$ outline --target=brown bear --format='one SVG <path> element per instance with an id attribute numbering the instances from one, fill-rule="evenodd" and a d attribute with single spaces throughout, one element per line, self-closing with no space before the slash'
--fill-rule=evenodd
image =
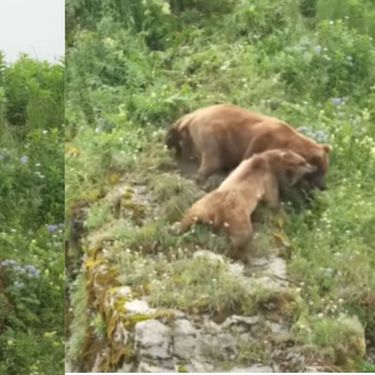
<path id="1" fill-rule="evenodd" d="M 232 258 L 243 259 L 244 251 L 252 236 L 251 215 L 260 201 L 264 201 L 274 206 L 278 206 L 279 198 L 279 189 L 280 185 L 287 187 L 292 186 L 306 174 L 314 171 L 316 167 L 306 162 L 304 158 L 290 150 L 281 150 L 277 149 L 264 152 L 253 156 L 249 159 L 243 161 L 221 184 L 217 189 L 209 193 L 195 203 L 187 212 L 181 222 L 180 229 L 182 233 L 190 229 L 193 224 L 197 222 L 211 225 L 214 231 L 224 230 L 230 237 L 233 247 Z"/>
<path id="2" fill-rule="evenodd" d="M 296 131 L 295 129 L 279 119 L 247 110 L 237 106 L 226 104 L 222 104 L 202 108 L 184 116 L 175 122 L 168 131 L 166 142 L 168 148 L 174 148 L 179 159 L 197 159 L 199 164 L 198 175 L 204 179 L 214 173 L 222 171 L 229 171 L 236 167 L 241 161 L 257 153 L 275 148 L 290 149 L 303 157 L 318 168 L 315 172 L 306 176 L 310 186 L 321 189 L 325 188 L 325 177 L 329 164 L 329 155 L 331 147 L 325 144 L 320 144 Z"/>

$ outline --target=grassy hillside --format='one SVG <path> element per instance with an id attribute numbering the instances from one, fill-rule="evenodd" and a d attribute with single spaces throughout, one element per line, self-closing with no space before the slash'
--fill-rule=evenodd
<path id="1" fill-rule="evenodd" d="M 66 191 L 66 215 L 69 226 L 67 263 L 69 271 L 69 293 L 72 310 L 66 313 L 70 323 L 68 358 L 77 368 L 91 370 L 97 353 L 105 353 L 98 369 L 114 369 L 133 358 L 131 348 L 120 350 L 113 341 L 114 330 L 120 320 L 132 334 L 133 323 L 109 313 L 105 302 L 110 290 L 129 285 L 137 297 L 146 297 L 152 307 L 177 308 L 190 314 L 250 314 L 261 311 L 262 302 L 271 298 L 265 291 L 250 295 L 239 279 L 229 277 L 222 268 L 198 262 L 192 255 L 196 248 L 222 253 L 227 246 L 225 239 L 203 230 L 181 237 L 169 229 L 191 203 L 203 193 L 192 181 L 179 175 L 172 156 L 163 148 L 166 127 L 182 114 L 206 105 L 229 102 L 281 118 L 321 142 L 331 143 L 333 150 L 327 191 L 316 193 L 314 204 L 301 210 L 286 202 L 283 215 L 277 219 L 266 210 L 260 212 L 257 243 L 261 254 L 277 253 L 286 260 L 293 307 L 277 311 L 289 323 L 292 347 L 303 348 L 306 357 L 317 361 L 326 369 L 373 370 L 375 338 L 375 267 L 374 236 L 375 214 L 375 51 L 372 15 L 375 9 L 371 1 L 357 0 L 208 1 L 190 0 L 107 1 L 103 2 L 68 0 L 67 4 Z M 269 358 L 278 344 L 266 345 L 253 352 L 245 342 L 233 362 L 251 363 Z M 125 313 L 115 309 L 117 316 Z"/>
<path id="2" fill-rule="evenodd" d="M 24 55 L 14 64 L 6 64 L 0 54 L 0 316 L 0 374 L 52 374 L 63 370 L 64 347 L 63 336 L 63 307 L 64 259 L 63 250 L 64 186 L 63 175 L 64 171 L 63 148 L 64 80 L 63 67 L 33 60 Z"/>

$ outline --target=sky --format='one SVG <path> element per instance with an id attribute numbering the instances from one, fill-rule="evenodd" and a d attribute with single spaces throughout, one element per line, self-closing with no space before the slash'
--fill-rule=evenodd
<path id="1" fill-rule="evenodd" d="M 0 49 L 5 55 L 5 60 L 10 63 L 16 60 L 20 52 L 28 53 L 33 59 L 46 60 L 50 62 L 56 62 L 64 53 L 65 28 L 64 23 L 64 0 L 0 0 Z"/>

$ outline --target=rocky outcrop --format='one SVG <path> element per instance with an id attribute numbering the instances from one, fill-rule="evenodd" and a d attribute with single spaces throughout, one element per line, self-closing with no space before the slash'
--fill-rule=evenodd
<path id="1" fill-rule="evenodd" d="M 145 222 L 154 220 L 142 208 L 145 202 L 154 202 L 152 196 L 147 194 L 145 189 L 138 188 L 130 191 L 128 185 L 123 184 L 104 198 L 113 211 L 113 216 L 101 227 L 90 233 L 85 242 L 86 250 L 83 260 L 84 287 L 87 297 L 86 310 L 80 313 L 86 314 L 89 321 L 77 359 L 69 362 L 66 367 L 73 371 L 126 373 L 131 372 L 243 372 L 312 371 L 319 366 L 318 356 L 305 356 L 303 348 L 298 346 L 291 332 L 291 318 L 298 305 L 299 292 L 289 280 L 285 260 L 272 251 L 267 255 L 253 256 L 249 265 L 231 261 L 226 256 L 213 252 L 202 246 L 186 249 L 185 254 L 180 247 L 174 252 L 166 249 L 165 232 L 158 232 L 158 227 L 146 227 Z M 181 283 L 190 283 L 193 288 L 197 280 L 189 274 L 182 280 L 180 274 L 173 273 L 177 253 L 194 265 L 204 264 L 201 270 L 204 274 L 215 269 L 229 283 L 230 289 L 223 294 L 216 282 L 203 291 L 199 301 L 192 301 L 191 306 L 185 303 L 177 310 L 174 304 L 164 300 L 164 289 L 156 289 L 168 285 L 168 294 L 176 300 Z M 127 253 L 127 259 L 138 259 L 137 269 L 132 269 L 132 263 L 119 264 L 120 255 Z M 209 293 L 219 293 L 214 305 L 208 308 L 206 301 L 211 299 Z M 222 302 L 219 298 L 228 298 L 237 292 L 236 288 L 241 290 L 240 301 L 235 298 Z M 116 236 L 116 232 L 125 228 L 125 245 Z M 133 237 L 134 245 L 128 245 L 128 238 L 133 230 L 140 237 Z M 162 302 L 152 296 L 152 290 L 158 292 Z M 171 279 L 170 284 L 162 284 L 163 278 Z M 124 220 L 134 220 L 130 225 L 125 226 Z M 143 247 L 146 237 L 148 246 L 147 252 Z M 161 264 L 160 257 L 168 257 Z M 127 278 L 126 273 L 131 273 L 133 278 Z M 207 284 L 211 281 L 210 277 L 204 279 Z M 226 288 L 228 283 L 224 283 L 219 287 Z M 193 300 L 196 295 L 187 293 Z M 155 276 L 149 277 L 148 272 Z"/>
<path id="2" fill-rule="evenodd" d="M 212 320 L 212 315 L 193 315 L 177 310 L 150 307 L 146 297 L 138 298 L 130 287 L 118 285 L 116 279 L 117 269 L 105 252 L 99 252 L 94 257 L 86 258 L 86 269 L 91 306 L 101 313 L 106 324 L 106 345 L 97 355 L 90 371 L 101 371 L 116 370 L 120 372 L 169 372 L 176 371 L 201 372 L 230 370 L 236 372 L 245 372 L 250 369 L 261 372 L 271 368 L 267 363 L 254 363 L 252 367 L 240 367 L 236 361 L 239 356 L 239 344 L 252 346 L 258 340 L 271 334 L 279 335 L 281 331 L 288 329 L 285 322 L 272 322 L 259 315 L 247 316 L 231 314 L 219 324 Z M 275 256 L 257 260 L 252 268 L 247 269 L 241 264 L 229 262 L 225 257 L 206 250 L 198 250 L 193 257 L 203 257 L 213 263 L 222 263 L 227 265 L 229 273 L 242 278 L 249 288 L 255 288 L 259 279 L 269 278 L 267 289 L 270 293 L 287 289 L 284 260 Z M 244 272 L 250 275 L 245 277 Z M 278 276 L 273 278 L 274 273 Z"/>

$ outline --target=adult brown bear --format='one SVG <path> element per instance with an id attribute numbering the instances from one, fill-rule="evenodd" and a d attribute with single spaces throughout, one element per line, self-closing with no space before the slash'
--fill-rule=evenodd
<path id="1" fill-rule="evenodd" d="M 306 173 L 312 173 L 316 168 L 299 155 L 289 150 L 270 150 L 253 156 L 249 159 L 243 161 L 221 184 L 217 189 L 209 193 L 192 205 L 183 218 L 180 227 L 181 232 L 188 231 L 195 222 L 211 225 L 214 231 L 225 231 L 229 236 L 232 242 L 232 257 L 236 259 L 243 259 L 245 254 L 246 246 L 251 239 L 252 235 L 251 215 L 260 201 L 264 201 L 274 206 L 278 206 L 279 198 L 279 190 L 282 185 L 285 189 L 297 183 Z"/>
<path id="2" fill-rule="evenodd" d="M 295 129 L 279 119 L 247 110 L 237 106 L 226 104 L 220 104 L 199 109 L 182 117 L 173 124 L 168 131 L 166 142 L 168 148 L 174 148 L 179 159 L 197 159 L 199 164 L 198 174 L 201 178 L 205 178 L 216 172 L 232 170 L 243 160 L 263 151 L 279 148 L 292 150 L 317 167 L 316 171 L 305 176 L 311 188 L 325 189 L 325 177 L 329 164 L 329 154 L 331 150 L 331 146 L 324 144 L 318 144 L 314 140 L 299 133 Z"/>

